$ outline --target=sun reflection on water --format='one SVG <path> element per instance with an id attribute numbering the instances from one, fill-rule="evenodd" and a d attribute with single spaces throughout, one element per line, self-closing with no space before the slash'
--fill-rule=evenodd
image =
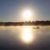
<path id="1" fill-rule="evenodd" d="M 22 42 L 28 44 L 32 43 L 33 39 L 34 41 L 34 36 L 32 31 L 32 27 L 28 26 L 23 26 L 22 29 L 20 37 Z"/>

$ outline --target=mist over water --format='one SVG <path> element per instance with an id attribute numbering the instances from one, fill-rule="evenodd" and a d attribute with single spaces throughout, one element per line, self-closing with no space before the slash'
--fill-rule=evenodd
<path id="1" fill-rule="evenodd" d="M 31 39 L 34 41 L 30 44 L 26 44 L 22 42 L 21 43 L 21 39 L 19 37 L 21 33 L 22 29 L 23 26 L 0 26 L 0 48 L 3 47 L 9 47 L 7 48 L 11 47 L 9 48 L 14 47 L 18 48 L 17 47 L 29 48 L 27 49 L 31 48 L 35 48 L 48 47 L 50 46 L 50 26 L 39 26 L 39 29 L 35 28 L 38 26 L 29 26 L 29 28 L 31 28 L 33 33 L 33 38 L 35 39 Z M 27 28 L 28 26 L 24 26 Z"/>

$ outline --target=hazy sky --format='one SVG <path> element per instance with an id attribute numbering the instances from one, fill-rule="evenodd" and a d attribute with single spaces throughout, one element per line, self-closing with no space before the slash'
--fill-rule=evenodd
<path id="1" fill-rule="evenodd" d="M 0 22 L 3 21 L 7 21 L 5 22 L 10 21 L 22 21 L 22 17 L 20 16 L 20 12 L 21 13 L 23 9 L 30 9 L 31 8 L 35 15 L 32 17 L 37 19 L 35 20 L 50 20 L 50 0 L 0 0 Z M 21 19 L 20 20 L 20 18 L 21 18 Z M 34 20 L 34 19 L 33 18 L 33 20 Z"/>

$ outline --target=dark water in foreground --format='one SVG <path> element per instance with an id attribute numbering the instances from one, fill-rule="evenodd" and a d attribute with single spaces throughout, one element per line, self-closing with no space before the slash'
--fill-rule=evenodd
<path id="1" fill-rule="evenodd" d="M 37 29 L 36 26 L 30 26 L 28 27 L 28 26 L 24 26 L 25 29 L 29 28 L 30 30 L 28 30 L 28 32 L 26 31 L 24 31 L 28 33 L 30 31 L 32 30 L 32 33 L 31 34 L 33 34 L 33 37 L 34 39 L 32 39 L 33 41 L 30 44 L 26 44 L 27 43 L 21 42 L 21 39 L 20 39 L 21 37 L 20 37 L 21 34 L 23 29 L 23 26 L 0 26 L 0 49 L 7 49 L 7 50 L 50 50 L 50 26 L 39 26 L 40 28 Z M 24 34 L 24 33 L 23 33 Z M 20 38 L 19 37 L 20 37 Z M 29 39 L 29 38 L 28 38 Z"/>

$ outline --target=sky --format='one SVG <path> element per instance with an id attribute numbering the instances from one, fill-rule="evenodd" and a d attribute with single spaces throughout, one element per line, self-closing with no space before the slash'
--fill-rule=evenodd
<path id="1" fill-rule="evenodd" d="M 21 14 L 23 10 L 28 9 L 32 10 L 34 15 L 33 17 L 33 21 L 36 20 L 50 20 L 50 0 L 0 0 L 0 22 L 14 22 L 23 21 L 22 18 Z"/>

